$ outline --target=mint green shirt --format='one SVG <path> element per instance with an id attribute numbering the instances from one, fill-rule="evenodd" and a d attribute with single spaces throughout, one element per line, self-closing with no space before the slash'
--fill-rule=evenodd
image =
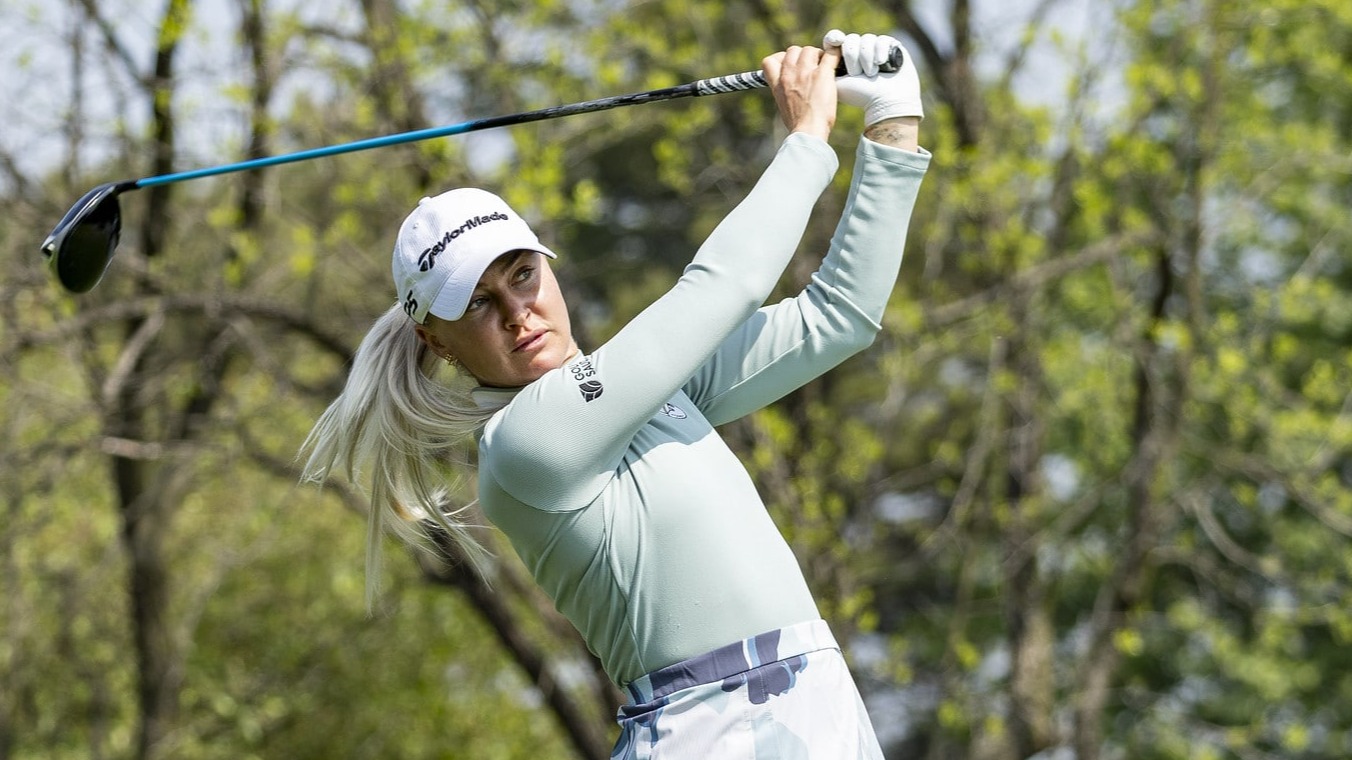
<path id="1" fill-rule="evenodd" d="M 479 497 L 486 516 L 504 532 L 538 583 L 579 631 L 617 684 L 743 638 L 820 617 L 798 563 L 771 519 L 750 477 L 713 428 L 760 409 L 872 343 L 897 274 L 911 212 L 930 154 L 912 153 L 861 139 L 847 204 L 822 265 L 799 296 L 760 308 L 793 255 L 815 203 L 839 166 L 835 152 L 822 140 L 794 133 L 787 138 L 755 187 L 713 232 L 674 286 L 602 346 L 516 391 L 476 389 L 479 405 L 502 407 L 484 427 L 479 442 Z"/>

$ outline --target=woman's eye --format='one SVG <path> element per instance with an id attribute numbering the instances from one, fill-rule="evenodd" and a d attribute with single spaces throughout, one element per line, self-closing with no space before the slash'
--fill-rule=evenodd
<path id="1" fill-rule="evenodd" d="M 467 306 L 467 310 L 477 309 L 487 303 L 487 297 L 483 296 L 472 297 Z"/>
<path id="2" fill-rule="evenodd" d="M 529 280 L 533 275 L 535 271 L 534 267 L 524 267 L 518 271 L 515 277 L 517 282 L 524 282 Z"/>

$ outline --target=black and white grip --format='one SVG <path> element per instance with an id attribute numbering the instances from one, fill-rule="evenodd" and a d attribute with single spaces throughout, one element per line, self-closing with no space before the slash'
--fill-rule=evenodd
<path id="1" fill-rule="evenodd" d="M 769 86 L 762 72 L 753 71 L 698 80 L 694 83 L 698 96 L 726 93 L 737 91 L 764 88 Z"/>
<path id="2" fill-rule="evenodd" d="M 696 96 L 701 96 L 764 88 L 769 85 L 761 71 L 753 71 L 698 80 L 692 83 Z M 904 50 L 900 47 L 893 47 L 887 60 L 880 65 L 880 72 L 891 73 L 900 69 L 904 63 Z M 837 67 L 836 73 L 838 77 L 848 75 L 843 61 Z"/>

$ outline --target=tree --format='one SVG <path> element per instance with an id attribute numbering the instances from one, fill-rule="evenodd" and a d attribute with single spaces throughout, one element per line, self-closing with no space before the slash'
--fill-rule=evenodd
<path id="1" fill-rule="evenodd" d="M 500 4 L 426 7 L 372 0 L 322 10 L 240 1 L 222 19 L 178 0 L 147 13 L 115 0 L 83 0 L 66 16 L 45 5 L 15 20 L 16 79 L 70 82 L 63 109 L 9 107 L 0 153 L 0 246 L 17 262 L 34 262 L 32 236 L 94 182 L 278 152 L 743 71 L 786 42 L 811 42 L 837 21 L 900 33 L 923 67 L 927 115 L 921 141 L 934 153 L 897 292 L 877 344 L 823 379 L 723 431 L 750 467 L 860 677 L 890 755 L 941 757 L 1342 757 L 1351 742 L 1347 692 L 1352 346 L 1347 262 L 1349 12 L 1329 1 L 1254 8 L 1213 0 L 1097 6 L 1085 37 L 1066 36 L 1057 22 L 1073 5 L 1047 0 L 991 20 L 970 3 L 797 3 Z M 594 347 L 672 282 L 697 245 L 756 178 L 778 140 L 772 101 L 763 93 L 682 101 L 344 157 L 128 196 L 123 250 L 100 289 L 79 299 L 59 295 L 36 267 L 0 272 L 0 491 L 3 495 L 0 757 L 443 756 L 451 746 L 482 757 L 606 756 L 618 694 L 501 542 L 490 588 L 461 564 L 391 553 L 386 609 L 370 620 L 361 604 L 362 496 L 344 485 L 297 490 L 294 449 L 339 385 L 355 342 L 389 301 L 385 255 L 396 223 L 420 195 L 469 183 L 501 190 L 557 249 L 581 344 Z M 843 197 L 858 115 L 845 110 L 836 129 L 843 165 L 783 285 L 796 291 L 824 248 Z M 1047 51 L 1055 53 L 1064 96 L 1028 96 Z M 471 468 L 448 461 L 446 479 L 471 500 Z M 28 160 L 56 144 L 57 167 Z M 239 46 L 210 44 L 225 27 Z"/>

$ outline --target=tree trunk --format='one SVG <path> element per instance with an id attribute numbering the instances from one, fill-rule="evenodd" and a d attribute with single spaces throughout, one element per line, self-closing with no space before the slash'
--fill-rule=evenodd
<path id="1" fill-rule="evenodd" d="M 913 10 L 911 0 L 892 0 L 885 7 L 901 28 L 914 42 L 916 49 L 912 51 L 920 58 L 937 88 L 939 99 L 951 109 L 960 147 L 970 147 L 979 143 L 984 123 L 984 102 L 978 89 L 972 58 L 973 44 L 970 3 L 966 0 L 954 0 L 950 9 L 949 19 L 953 37 L 953 49 L 946 52 L 940 49 L 933 35 L 921 25 Z"/>
<path id="2" fill-rule="evenodd" d="M 612 747 L 603 725 L 584 705 L 582 700 L 560 684 L 551 668 L 549 656 L 525 631 L 503 595 L 489 586 L 471 570 L 468 562 L 461 559 L 450 563 L 423 563 L 424 576 L 431 581 L 452 587 L 462 592 L 492 629 L 501 644 L 524 671 L 531 682 L 554 713 L 580 758 L 587 760 L 608 760 Z M 459 557 L 459 550 L 448 540 L 441 540 L 440 549 L 449 557 Z M 610 705 L 596 705 L 604 709 Z"/>
<path id="3" fill-rule="evenodd" d="M 122 539 L 129 561 L 129 591 L 134 641 L 138 665 L 138 702 L 141 719 L 136 744 L 137 758 L 152 758 L 177 718 L 179 690 L 182 682 L 182 663 L 169 615 L 169 584 L 163 541 L 170 516 L 163 501 L 164 491 L 153 487 L 157 475 L 155 462 L 114 455 L 110 466 L 122 519 Z M 171 104 L 174 87 L 174 59 L 191 11 L 190 0 L 169 0 L 159 27 L 153 75 L 149 82 L 154 153 L 151 174 L 170 172 L 174 149 L 174 122 Z M 125 355 L 132 368 L 111 401 L 107 424 L 107 434 L 133 441 L 146 440 L 149 431 L 148 406 L 143 379 L 151 370 L 143 337 L 153 340 L 158 328 L 137 320 L 129 324 Z M 162 248 L 168 225 L 167 213 L 168 189 L 167 185 L 147 190 L 146 211 L 139 229 L 143 254 L 153 259 Z M 149 286 L 143 282 L 137 288 L 143 291 Z"/>
<path id="4" fill-rule="evenodd" d="M 1177 290 L 1172 257 L 1166 247 L 1157 253 L 1157 274 L 1159 284 L 1142 340 L 1144 347 L 1135 382 L 1135 408 L 1132 425 L 1133 454 L 1123 475 L 1127 490 L 1128 518 L 1121 540 L 1124 546 L 1117 569 L 1100 594 L 1091 619 L 1090 643 L 1080 669 L 1078 697 L 1074 705 L 1073 743 L 1079 760 L 1092 760 L 1100 756 L 1103 734 L 1102 725 L 1111 697 L 1111 686 L 1122 661 L 1114 636 L 1129 624 L 1128 614 L 1148 598 L 1154 566 L 1151 554 L 1163 532 L 1165 516 L 1159 492 L 1166 464 L 1177 449 L 1182 410 L 1187 393 L 1189 354 L 1183 349 L 1173 356 L 1159 345 L 1154 337 L 1164 322 L 1171 297 Z"/>

